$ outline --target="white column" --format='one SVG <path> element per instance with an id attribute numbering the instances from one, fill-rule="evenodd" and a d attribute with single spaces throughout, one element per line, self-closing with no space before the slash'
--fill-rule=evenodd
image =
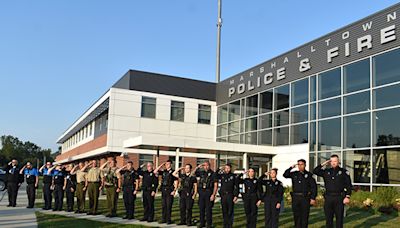
<path id="1" fill-rule="evenodd" d="M 246 171 L 249 167 L 248 160 L 248 155 L 249 154 L 245 153 L 243 155 L 243 167 Z"/>
<path id="2" fill-rule="evenodd" d="M 179 167 L 179 162 L 180 154 L 179 156 L 180 150 L 180 148 L 178 148 L 176 149 L 176 153 L 175 157 L 176 155 L 175 160 L 175 170 L 177 170 L 181 167 Z"/>

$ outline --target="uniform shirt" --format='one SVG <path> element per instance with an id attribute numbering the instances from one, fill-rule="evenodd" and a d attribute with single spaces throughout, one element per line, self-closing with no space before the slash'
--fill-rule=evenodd
<path id="1" fill-rule="evenodd" d="M 74 190 L 76 187 L 76 174 L 70 174 L 70 172 L 66 172 L 66 177 L 65 177 L 67 181 L 66 188 L 67 186 L 67 189 L 73 188 Z"/>
<path id="2" fill-rule="evenodd" d="M 176 177 L 172 175 L 174 171 L 173 169 L 166 170 L 166 169 L 162 171 L 158 171 L 158 176 L 159 174 L 162 178 L 161 183 L 161 187 L 164 188 L 173 188 L 174 186 L 174 181 L 178 179 Z"/>
<path id="3" fill-rule="evenodd" d="M 90 182 L 100 182 L 101 179 L 103 175 L 102 176 L 102 172 L 99 167 L 94 167 L 90 168 L 86 176 L 86 177 L 89 183 Z"/>
<path id="4" fill-rule="evenodd" d="M 24 175 L 27 183 L 30 184 L 34 184 L 36 181 L 36 177 L 39 175 L 37 169 L 35 168 L 27 169 L 26 167 L 24 170 Z"/>
<path id="5" fill-rule="evenodd" d="M 116 174 L 117 167 L 106 167 L 108 168 L 104 168 L 102 172 L 105 179 L 105 183 L 103 183 L 107 186 L 117 186 L 117 172 Z"/>
<path id="6" fill-rule="evenodd" d="M 314 169 L 314 173 L 318 176 L 323 177 L 325 184 L 326 193 L 329 194 L 329 193 L 340 194 L 344 193 L 346 195 L 351 195 L 352 187 L 350 176 L 350 174 L 346 169 L 339 167 L 335 168 L 337 169 L 332 168 L 328 168 L 324 169 L 322 168 L 321 164 Z"/>
<path id="7" fill-rule="evenodd" d="M 242 175 L 240 175 L 238 180 L 239 184 L 243 184 L 243 196 L 246 197 L 252 195 L 256 195 L 258 199 L 261 199 L 263 190 L 262 188 L 262 184 L 258 179 L 254 178 L 250 178 L 248 177 L 244 179 L 243 180 Z"/>
<path id="8" fill-rule="evenodd" d="M 214 186 L 214 183 L 218 181 L 215 177 L 215 173 L 210 169 L 208 171 L 202 170 L 196 170 L 195 175 L 200 178 L 198 184 L 198 189 L 200 190 L 202 189 L 213 190 Z"/>
<path id="9" fill-rule="evenodd" d="M 64 181 L 66 174 L 65 170 L 60 170 L 54 169 L 53 172 L 52 177 L 53 175 L 54 184 L 59 185 L 63 185 L 64 183 Z"/>
<path id="10" fill-rule="evenodd" d="M 277 203 L 279 203 L 283 200 L 283 196 L 284 190 L 282 182 L 276 179 L 275 180 L 269 179 L 264 175 L 259 179 L 263 186 L 263 194 L 264 198 L 270 198 L 275 199 Z"/>
<path id="11" fill-rule="evenodd" d="M 20 169 L 16 166 L 7 165 L 5 168 L 7 182 L 12 183 L 22 183 L 23 181 L 23 175 L 19 175 Z"/>
<path id="12" fill-rule="evenodd" d="M 228 194 L 226 193 L 232 194 L 237 197 L 239 193 L 239 188 L 237 179 L 236 175 L 230 172 L 231 173 L 220 172 L 222 171 L 218 172 L 217 172 L 216 176 L 220 181 L 221 184 L 220 189 L 220 195 L 221 195 Z"/>
<path id="13" fill-rule="evenodd" d="M 85 180 L 87 173 L 83 171 L 79 170 L 76 172 L 76 180 L 78 184 L 81 183 L 83 184 L 85 181 Z"/>
<path id="14" fill-rule="evenodd" d="M 192 195 L 194 192 L 194 183 L 197 183 L 197 181 L 196 177 L 190 174 L 185 174 L 187 173 L 182 174 L 182 172 L 179 176 L 180 180 L 180 187 L 178 192 L 181 194 Z"/>
<path id="15" fill-rule="evenodd" d="M 120 173 L 120 179 L 122 176 L 123 180 L 122 185 L 123 187 L 127 187 L 134 188 L 136 183 L 136 181 L 139 177 L 137 173 L 134 169 L 130 170 L 122 170 Z"/>
<path id="16" fill-rule="evenodd" d="M 305 170 L 304 172 L 296 171 L 292 172 L 290 171 L 294 168 L 290 167 L 284 172 L 283 176 L 286 178 L 291 178 L 292 180 L 292 184 L 293 192 L 296 193 L 301 193 L 306 195 L 304 196 L 310 196 L 311 199 L 315 199 L 317 194 L 317 187 L 315 179 L 312 176 L 313 174 Z"/>
<path id="17" fill-rule="evenodd" d="M 43 183 L 46 184 L 51 184 L 52 180 L 52 178 L 54 170 L 51 171 L 51 173 L 48 173 L 48 170 L 50 170 L 46 167 L 45 166 L 42 170 L 42 172 L 40 172 L 43 176 Z"/>
<path id="18" fill-rule="evenodd" d="M 158 185 L 158 180 L 157 176 L 153 173 L 153 171 L 150 172 L 146 170 L 147 171 L 143 171 L 140 169 L 139 168 L 138 173 L 141 177 L 142 175 L 142 190 L 145 191 L 152 191 L 156 192 Z"/>

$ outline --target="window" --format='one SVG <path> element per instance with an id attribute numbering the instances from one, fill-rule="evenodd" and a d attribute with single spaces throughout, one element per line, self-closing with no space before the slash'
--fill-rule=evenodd
<path id="1" fill-rule="evenodd" d="M 290 85 L 285 85 L 274 89 L 274 93 L 275 109 L 276 110 L 284 109 L 289 107 L 289 95 Z"/>
<path id="2" fill-rule="evenodd" d="M 239 143 L 240 141 L 239 135 L 233 135 L 228 137 L 228 142 L 233 143 Z"/>
<path id="3" fill-rule="evenodd" d="M 319 150 L 326 150 L 339 149 L 341 146 L 341 119 L 339 118 L 334 118 L 336 119 L 332 119 L 321 121 L 319 121 L 318 128 Z"/>
<path id="4" fill-rule="evenodd" d="M 310 120 L 315 120 L 316 118 L 316 108 L 317 104 L 315 103 L 311 104 L 310 105 Z"/>
<path id="5" fill-rule="evenodd" d="M 400 174 L 399 170 L 400 156 L 400 148 L 391 148 L 389 149 L 381 149 L 373 151 L 373 168 L 374 166 L 373 175 L 373 183 L 386 184 L 400 184 Z"/>
<path id="6" fill-rule="evenodd" d="M 310 125 L 310 130 L 309 147 L 310 151 L 315 151 L 317 150 L 316 139 L 316 124 L 315 122 L 311 122 Z M 312 167 L 314 166 L 309 166 Z"/>
<path id="7" fill-rule="evenodd" d="M 255 118 L 250 118 L 246 119 L 245 125 L 246 131 L 246 132 L 251 131 L 257 130 L 257 117 L 253 117 Z"/>
<path id="8" fill-rule="evenodd" d="M 381 111 L 374 112 L 373 117 L 374 125 L 374 142 L 375 146 L 400 145 L 400 128 L 398 123 L 400 114 L 400 108 L 395 108 L 397 109 L 392 109 Z"/>
<path id="9" fill-rule="evenodd" d="M 343 69 L 344 85 L 344 93 L 348 93 L 357 91 L 369 88 L 370 86 L 370 66 L 369 59 L 366 59 L 346 66 L 345 65 Z"/>
<path id="10" fill-rule="evenodd" d="M 223 105 L 219 107 L 218 106 L 217 117 L 217 123 L 223 123 L 227 122 L 228 118 L 228 109 L 227 105 Z"/>
<path id="11" fill-rule="evenodd" d="M 354 183 L 370 183 L 371 171 L 371 165 L 370 161 L 371 155 L 371 151 L 369 150 L 358 150 L 352 151 L 354 150 L 350 151 L 344 151 L 343 154 L 343 159 L 344 167 L 345 167 L 347 171 L 349 171 L 351 179 Z"/>
<path id="12" fill-rule="evenodd" d="M 272 114 L 267 114 L 263 115 L 259 117 L 260 121 L 260 129 L 271 128 L 272 126 Z"/>
<path id="13" fill-rule="evenodd" d="M 273 99 L 273 92 L 271 91 L 267 91 L 260 94 L 260 112 L 263 113 L 269 112 L 272 111 Z"/>
<path id="14" fill-rule="evenodd" d="M 156 116 L 156 98 L 146 97 L 142 97 L 141 118 L 142 117 L 151 118 L 155 118 Z"/>
<path id="15" fill-rule="evenodd" d="M 176 101 L 171 101 L 171 120 L 175 121 L 179 121 L 183 122 L 184 120 L 184 102 Z"/>
<path id="16" fill-rule="evenodd" d="M 400 84 L 390 86 L 381 88 L 374 90 L 373 94 L 374 98 L 374 107 L 377 108 L 381 108 L 390 106 L 399 105 L 400 103 L 400 98 L 399 100 L 400 94 Z"/>
<path id="17" fill-rule="evenodd" d="M 319 118 L 325 118 L 340 115 L 341 113 L 341 98 L 335 98 L 337 99 L 333 99 L 325 101 L 320 102 L 318 106 L 319 106 Z"/>
<path id="18" fill-rule="evenodd" d="M 391 51 L 387 53 L 382 54 L 373 58 L 373 69 L 374 85 L 377 86 L 399 81 L 400 77 L 400 63 L 399 65 L 400 57 L 400 49 L 396 49 L 398 50 Z"/>
<path id="19" fill-rule="evenodd" d="M 251 144 L 256 145 L 257 143 L 257 132 L 249 132 L 251 133 L 246 133 L 245 136 L 245 144 Z"/>
<path id="20" fill-rule="evenodd" d="M 145 163 L 149 162 L 153 162 L 153 155 L 143 154 L 139 154 L 139 165 L 145 164 Z M 144 166 L 143 169 L 146 169 L 146 166 Z"/>
<path id="21" fill-rule="evenodd" d="M 211 116 L 211 106 L 209 105 L 205 105 L 199 104 L 198 107 L 198 123 L 203 124 L 210 124 Z"/>
<path id="22" fill-rule="evenodd" d="M 228 133 L 228 124 L 222 124 L 224 125 L 219 125 L 217 128 L 217 137 L 222 136 L 226 136 Z"/>
<path id="23" fill-rule="evenodd" d="M 285 111 L 275 112 L 274 115 L 274 126 L 281 126 L 288 125 L 289 123 L 289 110 L 283 110 Z"/>
<path id="24" fill-rule="evenodd" d="M 347 114 L 364 111 L 366 111 L 370 109 L 370 92 L 368 91 L 366 92 L 359 93 L 344 97 L 344 113 Z"/>
<path id="25" fill-rule="evenodd" d="M 236 122 L 232 122 L 228 124 L 228 135 L 237 134 L 239 133 L 240 121 L 234 121 Z"/>
<path id="26" fill-rule="evenodd" d="M 258 144 L 261 145 L 272 145 L 272 130 L 262 130 L 264 131 L 259 131 L 258 134 L 259 140 Z"/>
<path id="27" fill-rule="evenodd" d="M 316 91 L 316 76 L 312 76 L 311 78 L 310 76 L 310 102 L 312 101 L 316 101 L 316 96 L 317 98 Z"/>
<path id="28" fill-rule="evenodd" d="M 296 106 L 301 104 L 308 103 L 308 91 L 309 85 L 308 78 L 302 80 L 294 82 L 292 85 L 291 90 L 292 106 Z"/>
<path id="29" fill-rule="evenodd" d="M 274 131 L 274 137 L 273 135 L 274 141 L 274 146 L 284 145 L 288 145 L 289 143 L 289 127 L 283 127 L 281 128 L 275 128 Z"/>
<path id="30" fill-rule="evenodd" d="M 256 95 L 246 98 L 246 117 L 248 117 L 253 116 L 258 114 L 258 95 Z"/>
<path id="31" fill-rule="evenodd" d="M 304 105 L 296 108 L 291 109 L 291 123 L 296 123 L 308 121 L 308 105 Z"/>
<path id="32" fill-rule="evenodd" d="M 297 144 L 308 143 L 308 124 L 301 124 L 299 125 L 292 125 L 291 127 L 290 144 Z"/>
<path id="33" fill-rule="evenodd" d="M 229 121 L 237 120 L 240 119 L 240 100 L 233 102 L 229 104 Z"/>
<path id="34" fill-rule="evenodd" d="M 318 89 L 319 99 L 324 99 L 330 97 L 336 96 L 341 94 L 341 70 L 340 68 L 336 68 L 336 69 L 320 74 L 318 80 L 319 86 L 318 84 Z"/>
<path id="35" fill-rule="evenodd" d="M 366 114 L 354 115 L 345 117 L 344 120 L 344 135 L 345 133 L 344 140 L 344 147 L 347 148 L 356 148 L 369 147 L 370 145 L 370 115 L 371 114 L 367 113 Z"/>

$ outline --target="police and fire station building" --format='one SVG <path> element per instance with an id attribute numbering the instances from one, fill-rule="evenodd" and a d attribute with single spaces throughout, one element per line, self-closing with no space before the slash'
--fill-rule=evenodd
<path id="1" fill-rule="evenodd" d="M 370 191 L 376 186 L 400 186 L 400 92 L 400 3 L 308 43 L 217 83 L 194 80 L 180 77 L 130 70 L 73 123 L 57 140 L 62 146 L 62 152 L 57 158 L 57 162 L 66 163 L 116 156 L 119 167 L 128 160 L 134 161 L 135 167 L 147 161 L 159 163 L 171 159 L 177 168 L 187 163 L 195 165 L 209 159 L 214 169 L 227 162 L 231 163 L 234 169 L 246 169 L 254 166 L 260 174 L 273 167 L 282 171 L 277 176 L 288 186 L 290 181 L 280 177 L 285 169 L 301 158 L 306 159 L 310 168 L 328 159 L 331 154 L 339 154 L 343 167 L 350 171 L 354 186 Z"/>

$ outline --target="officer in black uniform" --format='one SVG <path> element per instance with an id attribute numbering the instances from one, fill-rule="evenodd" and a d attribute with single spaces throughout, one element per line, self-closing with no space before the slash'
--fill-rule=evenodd
<path id="1" fill-rule="evenodd" d="M 344 213 L 344 205 L 350 204 L 350 197 L 352 189 L 350 174 L 347 170 L 339 166 L 339 159 L 338 155 L 333 154 L 330 159 L 319 165 L 315 168 L 313 172 L 324 179 L 325 187 L 325 196 L 324 209 L 326 220 L 326 228 L 333 228 L 333 217 L 336 216 L 336 227 L 338 228 L 343 227 Z M 328 164 L 330 164 L 331 168 L 322 168 Z"/>
<path id="2" fill-rule="evenodd" d="M 219 192 L 221 199 L 221 203 L 223 215 L 223 223 L 225 228 L 231 228 L 233 224 L 234 214 L 234 206 L 237 202 L 239 191 L 238 181 L 236 175 L 231 172 L 232 167 L 231 164 L 226 164 L 223 170 L 219 170 L 216 175 L 217 179 L 220 180 L 220 188 Z"/>
<path id="3" fill-rule="evenodd" d="M 244 208 L 246 216 L 246 221 L 247 219 L 246 226 L 248 228 L 255 228 L 257 223 L 258 212 L 258 208 L 262 201 L 262 185 L 260 181 L 255 177 L 255 171 L 252 167 L 246 171 L 247 177 L 243 180 L 243 174 L 239 174 L 239 184 L 243 184 L 243 191 L 242 195 L 244 204 Z"/>
<path id="4" fill-rule="evenodd" d="M 20 174 L 20 169 L 18 166 L 18 161 L 14 159 L 3 169 L 7 172 L 6 173 L 7 187 L 9 203 L 7 207 L 16 207 L 16 204 L 18 189 L 23 181 L 23 175 Z"/>
<path id="5" fill-rule="evenodd" d="M 279 224 L 279 216 L 281 205 L 283 198 L 283 194 L 284 190 L 282 182 L 276 179 L 278 169 L 274 168 L 270 172 L 266 172 L 263 176 L 259 177 L 261 182 L 265 188 L 264 193 L 264 203 L 265 225 L 266 228 L 277 228 Z M 268 176 L 270 177 L 268 180 Z"/>
<path id="6" fill-rule="evenodd" d="M 305 170 L 306 165 L 306 161 L 303 159 L 301 159 L 297 161 L 297 163 L 292 166 L 285 171 L 283 175 L 286 178 L 292 178 L 292 186 L 293 192 L 291 192 L 292 200 L 292 209 L 296 228 L 304 228 L 308 227 L 308 222 L 310 207 L 310 205 L 315 205 L 315 200 L 317 193 L 317 187 L 315 179 L 312 177 L 312 173 Z M 299 170 L 291 172 L 297 165 L 298 169 Z"/>
<path id="7" fill-rule="evenodd" d="M 138 169 L 138 173 L 142 180 L 142 193 L 143 201 L 144 213 L 144 217 L 140 220 L 142 221 L 153 222 L 155 209 L 154 208 L 154 199 L 157 191 L 158 185 L 158 178 L 154 173 L 153 164 L 152 162 L 148 162 L 146 166 L 146 171 L 142 171 L 142 169 Z"/>
<path id="8" fill-rule="evenodd" d="M 123 196 L 126 213 L 126 215 L 122 218 L 124 219 L 128 219 L 129 220 L 134 219 L 134 214 L 136 195 L 138 190 L 139 182 L 139 178 L 137 174 L 137 173 L 133 167 L 133 162 L 128 160 L 127 165 L 126 165 L 120 168 L 116 171 L 118 178 L 118 186 L 117 191 L 120 191 L 121 187 L 121 183 L 122 184 Z"/>
<path id="9" fill-rule="evenodd" d="M 71 172 L 73 169 L 73 165 L 71 164 L 69 164 L 66 169 L 65 176 L 66 182 L 66 186 L 65 190 L 67 206 L 67 212 L 71 212 L 73 211 L 74 203 L 74 197 L 76 189 L 76 174 L 72 174 Z"/>
<path id="10" fill-rule="evenodd" d="M 185 167 L 182 167 L 174 172 L 173 174 L 175 177 L 180 179 L 180 186 L 178 191 L 180 198 L 180 223 L 177 225 L 183 225 L 192 226 L 192 210 L 195 198 L 197 194 L 197 181 L 196 177 L 192 173 L 192 164 L 186 164 Z M 182 170 L 184 170 L 184 173 L 178 173 Z"/>
<path id="11" fill-rule="evenodd" d="M 51 190 L 52 182 L 52 170 L 49 174 L 48 170 L 52 167 L 52 163 L 50 162 L 46 162 L 46 164 L 42 166 L 39 170 L 39 172 L 42 176 L 43 174 L 43 189 L 42 187 L 44 202 L 44 207 L 41 209 L 46 210 L 51 210 L 52 208 L 52 188 Z"/>
<path id="12" fill-rule="evenodd" d="M 26 162 L 28 163 L 20 170 L 20 174 L 25 176 L 26 181 L 27 185 L 26 188 L 28 199 L 28 204 L 27 208 L 33 208 L 34 206 L 36 193 L 36 189 L 38 185 L 39 178 L 38 177 L 38 172 L 36 168 L 34 168 L 30 162 Z"/>
<path id="13" fill-rule="evenodd" d="M 196 167 L 195 172 L 196 177 L 199 177 L 198 191 L 199 195 L 199 201 L 200 219 L 200 223 L 197 227 L 204 227 L 207 222 L 207 227 L 212 227 L 212 210 L 218 188 L 218 180 L 216 179 L 214 171 L 211 170 L 209 161 L 207 161 L 202 164 Z M 197 170 L 202 167 L 204 170 Z"/>
<path id="14" fill-rule="evenodd" d="M 172 207 L 174 198 L 177 188 L 178 183 L 177 179 L 173 174 L 174 171 L 171 166 L 172 166 L 172 162 L 171 160 L 167 160 L 154 170 L 154 172 L 157 176 L 161 176 L 162 178 L 161 182 L 162 202 L 162 219 L 161 223 L 173 224 L 172 223 L 171 219 Z M 165 169 L 161 170 L 160 169 L 165 165 Z"/>
<path id="15" fill-rule="evenodd" d="M 53 180 L 52 185 L 54 190 L 54 194 L 55 204 L 53 210 L 54 211 L 62 211 L 63 203 L 64 191 L 66 188 L 66 176 L 65 169 L 62 168 L 60 164 L 57 165 L 50 168 L 48 172 L 52 172 L 54 168 L 53 176 Z"/>

